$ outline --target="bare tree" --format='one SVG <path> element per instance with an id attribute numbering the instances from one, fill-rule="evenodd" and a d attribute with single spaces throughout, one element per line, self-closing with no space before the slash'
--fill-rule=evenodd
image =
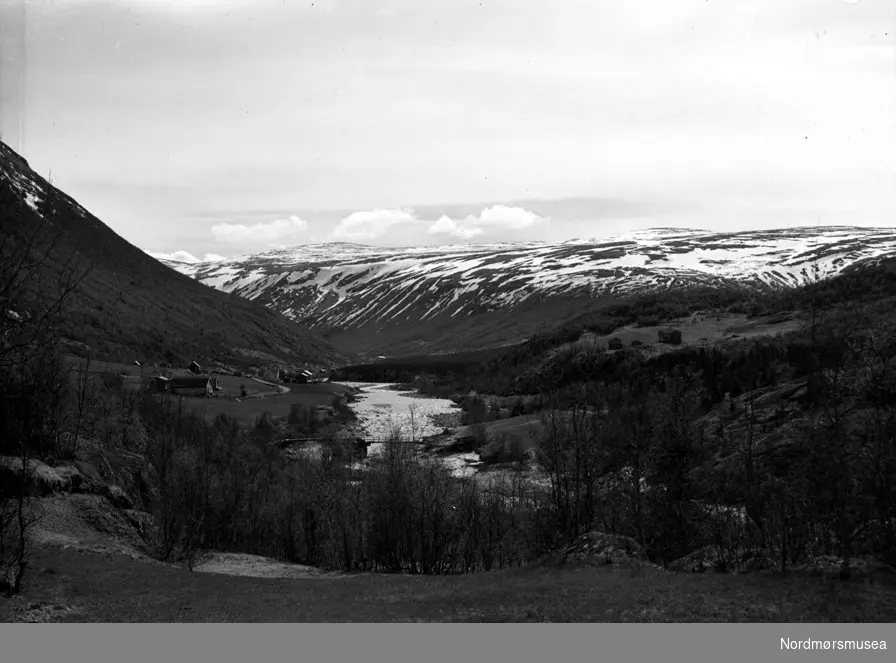
<path id="1" fill-rule="evenodd" d="M 408 422 L 410 430 L 410 441 L 414 444 L 417 440 L 419 420 L 418 422 L 418 406 L 416 402 L 409 404 L 408 408 L 409 414 Z"/>
<path id="2" fill-rule="evenodd" d="M 18 485 L 5 487 L 0 493 L 0 549 L 7 593 L 20 592 L 28 563 L 28 531 L 36 519 L 27 499 L 34 458 L 57 452 L 62 398 L 64 391 L 58 329 L 66 305 L 87 274 L 76 252 L 63 253 L 63 224 L 55 216 L 55 190 L 49 190 L 42 201 L 37 219 L 29 217 L 9 187 L 0 188 L 0 452 L 15 456 L 20 471 Z"/>
<path id="3" fill-rule="evenodd" d="M 28 539 L 31 526 L 37 521 L 37 517 L 27 498 L 31 479 L 32 461 L 28 446 L 22 442 L 14 468 L 19 471 L 17 485 L 7 487 L 8 493 L 0 492 L 0 589 L 10 596 L 21 592 L 27 568 L 29 564 L 28 553 Z"/>

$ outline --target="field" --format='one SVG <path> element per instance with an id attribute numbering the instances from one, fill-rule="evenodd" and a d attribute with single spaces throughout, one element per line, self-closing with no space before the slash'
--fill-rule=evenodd
<path id="1" fill-rule="evenodd" d="M 247 395 L 275 395 L 281 392 L 278 387 L 266 384 L 255 380 L 249 377 L 240 377 L 228 375 L 218 375 L 218 382 L 221 389 L 219 393 L 219 397 L 232 398 L 241 396 L 242 390 L 244 387 Z"/>
<path id="2" fill-rule="evenodd" d="M 291 390 L 286 393 L 261 396 L 236 400 L 228 398 L 188 398 L 184 400 L 185 404 L 211 419 L 220 414 L 225 413 L 236 418 L 243 425 L 251 425 L 265 412 L 269 412 L 274 418 L 287 416 L 293 404 L 298 403 L 306 407 L 331 405 L 334 396 L 350 393 L 350 388 L 336 383 L 318 383 L 316 384 L 294 384 L 286 385 Z M 250 385 L 267 389 L 265 385 L 245 379 L 247 390 Z"/>
<path id="3" fill-rule="evenodd" d="M 34 551 L 30 587 L 24 597 L 0 600 L 0 622 L 32 620 L 79 622 L 451 622 L 879 622 L 896 622 L 896 582 L 890 577 L 866 583 L 837 583 L 804 575 L 749 574 L 745 575 L 670 573 L 646 567 L 533 567 L 458 576 L 357 575 L 310 578 L 254 578 L 194 572 L 176 567 L 133 560 L 122 556 L 48 548 Z"/>
<path id="4" fill-rule="evenodd" d="M 621 327 L 610 334 L 602 335 L 586 332 L 575 342 L 559 346 L 552 352 L 557 353 L 571 346 L 584 350 L 590 347 L 600 346 L 606 349 L 611 338 L 621 338 L 624 347 L 629 347 L 635 339 L 645 344 L 643 351 L 648 354 L 657 354 L 674 350 L 677 346 L 657 343 L 659 330 L 676 329 L 682 332 L 682 345 L 705 346 L 757 336 L 766 336 L 798 330 L 802 323 L 797 319 L 789 317 L 773 316 L 750 318 L 744 315 L 727 314 L 716 316 L 705 313 L 696 313 L 688 317 L 670 321 L 660 325 L 639 327 L 633 324 Z"/>

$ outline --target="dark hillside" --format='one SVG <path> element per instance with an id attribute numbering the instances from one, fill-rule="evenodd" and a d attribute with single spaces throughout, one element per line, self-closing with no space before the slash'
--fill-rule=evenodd
<path id="1" fill-rule="evenodd" d="M 74 353 L 93 352 L 97 357 L 113 360 L 156 360 L 183 361 L 189 359 L 228 361 L 232 363 L 301 362 L 327 363 L 338 360 L 342 355 L 316 334 L 255 303 L 208 288 L 158 262 L 122 238 L 73 200 L 32 171 L 22 157 L 0 142 L 0 235 L 6 261 L 20 254 L 30 238 L 37 238 L 31 257 L 40 257 L 52 244 L 41 271 L 53 281 L 68 270 L 86 274 L 74 293 L 60 334 Z"/>
<path id="2" fill-rule="evenodd" d="M 833 366 L 839 357 L 844 335 L 851 331 L 889 324 L 896 301 L 896 258 L 865 261 L 832 278 L 789 290 L 770 291 L 760 298 L 748 290 L 685 289 L 671 292 L 636 296 L 598 306 L 555 328 L 537 333 L 521 344 L 487 351 L 434 356 L 397 357 L 378 362 L 344 367 L 334 374 L 336 378 L 372 381 L 416 382 L 417 387 L 434 394 L 477 392 L 510 396 L 571 387 L 580 382 L 625 383 L 642 380 L 653 381 L 677 368 L 696 370 L 703 380 L 708 403 L 716 403 L 727 393 L 737 394 L 767 386 L 784 377 L 802 378 L 820 362 L 825 367 Z M 700 311 L 759 319 L 804 321 L 804 329 L 784 334 L 727 340 L 722 345 L 705 344 L 666 348 L 660 357 L 632 349 L 609 353 L 583 350 L 574 344 L 584 333 L 609 334 L 626 325 L 643 326 L 662 325 Z"/>

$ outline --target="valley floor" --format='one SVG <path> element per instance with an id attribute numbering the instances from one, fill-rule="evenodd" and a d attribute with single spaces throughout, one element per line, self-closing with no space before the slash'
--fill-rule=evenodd
<path id="1" fill-rule="evenodd" d="M 742 575 L 670 573 L 648 567 L 589 566 L 560 568 L 534 567 L 460 576 L 432 577 L 366 574 L 309 576 L 296 578 L 243 577 L 195 571 L 132 559 L 121 555 L 45 546 L 33 551 L 28 589 L 22 597 L 0 598 L 0 621 L 131 622 L 524 622 L 528 621 L 579 622 L 851 622 L 896 622 L 896 580 L 889 577 L 868 582 L 843 583 L 802 575 L 747 574 Z"/>

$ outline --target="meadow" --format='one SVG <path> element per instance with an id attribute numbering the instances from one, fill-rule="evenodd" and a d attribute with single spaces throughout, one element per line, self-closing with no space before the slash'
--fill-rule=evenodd
<path id="1" fill-rule="evenodd" d="M 316 383 L 314 384 L 290 384 L 285 386 L 289 388 L 289 392 L 272 394 L 236 399 L 223 397 L 203 398 L 185 398 L 184 402 L 190 409 L 203 414 L 210 420 L 221 414 L 226 414 L 234 418 L 242 425 L 252 425 L 263 413 L 269 413 L 274 418 L 286 418 L 294 404 L 298 404 L 307 408 L 332 405 L 334 397 L 346 395 L 351 392 L 350 388 L 334 383 Z M 251 384 L 257 391 L 269 389 L 266 385 L 244 379 L 248 391 Z"/>

